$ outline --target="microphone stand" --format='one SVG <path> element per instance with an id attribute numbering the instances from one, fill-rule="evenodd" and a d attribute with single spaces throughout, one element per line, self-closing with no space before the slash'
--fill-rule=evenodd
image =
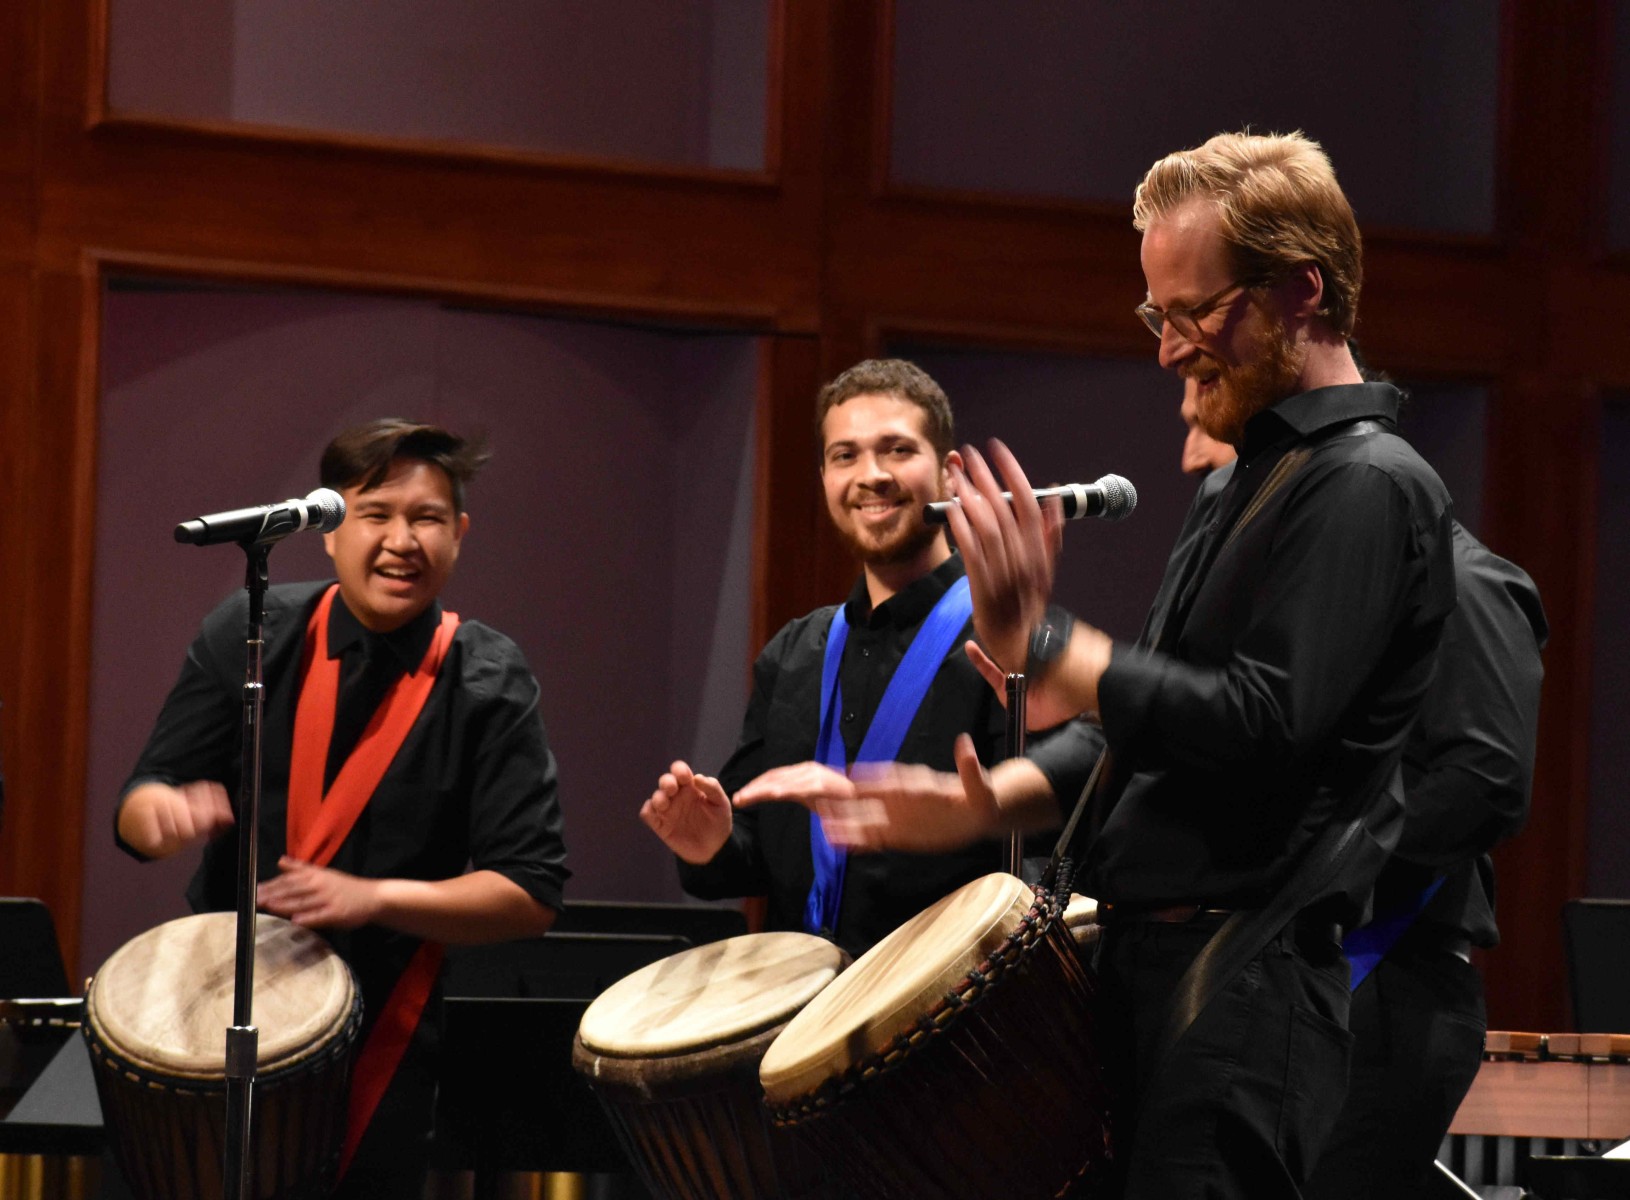
<path id="1" fill-rule="evenodd" d="M 242 728 L 240 794 L 237 817 L 238 839 L 235 983 L 233 1021 L 225 1033 L 225 1072 L 227 1088 L 227 1120 L 223 1190 L 227 1200 L 248 1200 L 253 1195 L 252 1118 L 253 1089 L 258 1061 L 258 1032 L 252 1021 L 255 956 L 256 885 L 258 858 L 258 814 L 260 806 L 264 693 L 263 676 L 264 599 L 268 583 L 268 557 L 275 540 L 239 542 L 246 554 L 246 588 L 249 600 Z"/>
<path id="2" fill-rule="evenodd" d="M 1006 692 L 1006 758 L 1017 758 L 1023 755 L 1026 743 L 1026 725 L 1027 679 L 1023 673 L 1010 673 L 1005 676 Z M 1022 879 L 1023 834 L 1015 830 L 1009 836 L 1005 857 L 1007 872 Z"/>

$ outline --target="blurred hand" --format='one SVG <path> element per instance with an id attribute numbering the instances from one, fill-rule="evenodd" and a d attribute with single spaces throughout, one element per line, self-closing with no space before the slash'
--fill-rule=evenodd
<path id="1" fill-rule="evenodd" d="M 940 852 L 960 848 L 1001 831 L 1002 818 L 989 772 L 980 764 L 971 737 L 962 733 L 955 744 L 956 774 L 938 772 L 922 765 L 864 764 L 854 767 L 845 797 L 838 788 L 821 798 L 817 808 L 827 837 L 832 844 L 856 851 L 900 850 L 916 852 Z"/>
<path id="2" fill-rule="evenodd" d="M 234 818 L 224 784 L 211 780 L 196 780 L 174 786 L 153 782 L 139 785 L 126 796 L 119 815 L 119 832 L 126 842 L 148 857 L 162 858 L 213 837 L 234 824 Z"/>
<path id="3" fill-rule="evenodd" d="M 991 440 L 991 454 L 1013 497 L 1011 505 L 1001 497 L 1002 487 L 981 455 L 970 446 L 963 449 L 964 468 L 952 467 L 952 490 L 959 503 L 949 510 L 948 519 L 967 570 L 973 602 L 973 620 L 981 643 L 1002 673 L 1024 671 L 1031 632 L 1041 623 L 1052 591 L 1055 564 L 1062 537 L 1062 510 L 1056 499 L 1041 508 L 1018 461 L 1001 442 Z"/>
<path id="4" fill-rule="evenodd" d="M 257 905 L 268 912 L 285 918 L 298 925 L 316 928 L 353 929 L 374 922 L 379 912 L 379 880 L 362 878 L 329 868 L 318 866 L 284 855 L 279 860 L 280 875 L 257 886 Z"/>

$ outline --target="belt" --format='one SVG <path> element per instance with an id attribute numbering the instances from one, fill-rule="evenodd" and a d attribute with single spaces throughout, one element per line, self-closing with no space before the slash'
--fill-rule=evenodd
<path id="1" fill-rule="evenodd" d="M 1236 910 L 1210 907 L 1197 904 L 1186 904 L 1158 907 L 1129 906 L 1105 903 L 1099 905 L 1097 922 L 1106 929 L 1125 924 L 1153 922 L 1168 924 L 1183 924 L 1206 918 L 1226 918 Z"/>
<path id="2" fill-rule="evenodd" d="M 1097 923 L 1106 929 L 1110 929 L 1145 923 L 1179 924 L 1220 922 L 1239 910 L 1194 904 L 1163 906 L 1131 906 L 1105 903 L 1099 905 Z M 1332 944 L 1340 944 L 1343 934 L 1342 926 L 1322 914 L 1315 908 L 1299 914 L 1286 929 L 1286 933 L 1298 938 L 1307 938 Z"/>

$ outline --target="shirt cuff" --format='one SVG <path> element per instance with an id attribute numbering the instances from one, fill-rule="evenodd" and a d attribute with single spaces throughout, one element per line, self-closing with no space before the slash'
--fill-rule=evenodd
<path id="1" fill-rule="evenodd" d="M 1132 746 L 1145 729 L 1154 700 L 1165 673 L 1165 660 L 1163 656 L 1128 643 L 1114 642 L 1110 662 L 1100 679 L 1098 687 L 1099 718 L 1107 743 L 1118 748 Z"/>

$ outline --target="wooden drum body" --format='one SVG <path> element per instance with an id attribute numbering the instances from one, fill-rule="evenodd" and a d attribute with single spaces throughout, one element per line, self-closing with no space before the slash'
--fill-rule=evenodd
<path id="1" fill-rule="evenodd" d="M 743 935 L 685 951 L 639 970 L 606 990 L 586 1011 L 574 1044 L 573 1064 L 600 1098 L 642 1178 L 657 1196 L 696 1200 L 746 1200 L 834 1196 L 829 1171 L 785 1131 L 774 1128 L 764 1108 L 758 1081 L 759 1060 L 789 1019 L 836 977 L 848 962 L 843 952 L 821 937 L 785 932 Z"/>
<path id="2" fill-rule="evenodd" d="M 90 983 L 83 1029 L 90 1050 L 105 1120 L 116 1157 L 134 1193 L 143 1200 L 211 1200 L 222 1195 L 226 1129 L 225 1032 L 233 1017 L 235 915 L 211 912 L 171 921 L 132 940 L 110 957 Z M 261 1200 L 326 1197 L 334 1185 L 344 1133 L 351 1060 L 361 1020 L 361 998 L 348 967 L 318 935 L 276 917 L 257 916 L 253 1022 L 258 1031 L 258 1064 L 253 1096 L 254 1196 Z"/>
<path id="3" fill-rule="evenodd" d="M 856 1192 L 877 1197 L 1021 1198 L 1088 1195 L 1109 1166 L 1108 1095 L 1093 1042 L 1093 982 L 1053 900 L 1010 875 L 995 874 L 965 885 L 888 936 L 797 1015 L 765 1054 L 760 1075 L 774 1117 L 842 1167 Z"/>

